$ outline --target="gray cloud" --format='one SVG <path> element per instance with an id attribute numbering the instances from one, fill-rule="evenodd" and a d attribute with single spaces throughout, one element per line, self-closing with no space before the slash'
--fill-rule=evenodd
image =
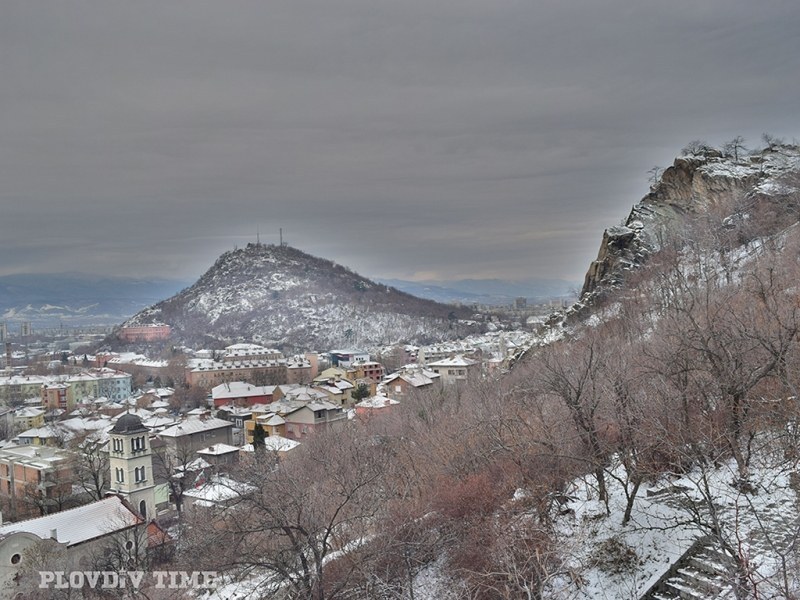
<path id="1" fill-rule="evenodd" d="M 618 222 L 647 189 L 646 171 L 655 164 L 667 164 L 687 141 L 701 137 L 715 144 L 740 133 L 754 144 L 764 130 L 791 138 L 798 135 L 795 100 L 800 96 L 800 8 L 786 0 L 757 5 L 737 0 L 668 3 L 436 0 L 377 3 L 373 0 L 242 2 L 140 2 L 123 4 L 78 1 L 42 6 L 17 0 L 4 4 L 0 28 L 0 234 L 0 273 L 87 269 L 108 273 L 191 277 L 200 274 L 221 251 L 254 239 L 257 227 L 266 241 L 276 241 L 279 226 L 292 244 L 377 277 L 561 277 L 578 280 L 596 252 L 603 228 Z"/>

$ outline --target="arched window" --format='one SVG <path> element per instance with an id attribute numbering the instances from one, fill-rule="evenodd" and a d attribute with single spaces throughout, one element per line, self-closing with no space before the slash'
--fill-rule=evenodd
<path id="1" fill-rule="evenodd" d="M 147 506 L 145 500 L 141 500 L 139 504 L 139 511 L 143 518 L 147 519 Z"/>

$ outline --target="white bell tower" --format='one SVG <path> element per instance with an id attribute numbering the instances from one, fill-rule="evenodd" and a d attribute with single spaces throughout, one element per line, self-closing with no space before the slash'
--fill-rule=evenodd
<path id="1" fill-rule="evenodd" d="M 149 430 L 137 415 L 123 414 L 109 432 L 110 490 L 123 497 L 148 522 L 156 516 L 155 509 L 154 478 L 152 462 L 152 454 L 149 439 Z"/>

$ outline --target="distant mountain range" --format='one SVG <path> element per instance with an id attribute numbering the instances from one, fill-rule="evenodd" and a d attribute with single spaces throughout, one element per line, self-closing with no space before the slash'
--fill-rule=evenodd
<path id="1" fill-rule="evenodd" d="M 468 279 L 449 281 L 425 281 L 417 282 L 394 279 L 378 279 L 377 281 L 416 296 L 442 302 L 460 302 L 466 304 L 509 305 L 517 298 L 526 298 L 529 303 L 541 303 L 556 299 L 569 298 L 574 299 L 580 283 L 556 279 L 532 279 L 513 281 L 494 279 Z"/>
<path id="2" fill-rule="evenodd" d="M 36 329 L 63 326 L 112 325 L 120 323 L 143 308 L 172 295 L 190 283 L 182 280 L 128 278 L 97 276 L 79 273 L 63 273 L 59 274 L 19 274 L 0 277 L 0 321 L 5 321 L 13 333 L 16 324 L 25 321 L 31 321 Z"/>

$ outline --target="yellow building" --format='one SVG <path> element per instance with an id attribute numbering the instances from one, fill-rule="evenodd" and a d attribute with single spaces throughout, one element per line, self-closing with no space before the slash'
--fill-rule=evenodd
<path id="1" fill-rule="evenodd" d="M 24 431 L 33 428 L 44 427 L 44 418 L 45 412 L 43 409 L 36 407 L 25 407 L 17 410 L 14 414 L 14 426 L 17 431 Z"/>

